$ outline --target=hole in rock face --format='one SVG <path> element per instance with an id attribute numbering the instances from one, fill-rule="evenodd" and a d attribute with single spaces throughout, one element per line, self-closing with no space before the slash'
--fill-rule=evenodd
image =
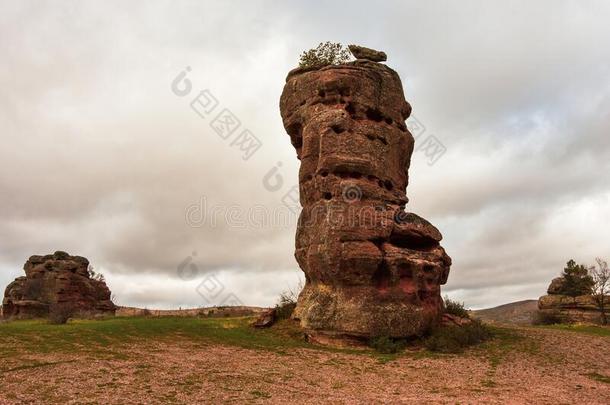
<path id="1" fill-rule="evenodd" d="M 383 183 L 384 187 L 389 191 L 391 191 L 393 189 L 393 185 L 391 181 L 387 180 L 386 179 Z"/>
<path id="2" fill-rule="evenodd" d="M 376 110 L 377 109 L 368 108 L 366 111 L 366 115 L 367 119 L 377 122 L 381 122 L 383 120 L 383 116 L 380 111 Z"/>
<path id="3" fill-rule="evenodd" d="M 426 265 L 423 267 L 423 271 L 426 272 L 428 272 L 429 273 L 434 271 L 434 266 L 430 265 Z"/>
<path id="4" fill-rule="evenodd" d="M 302 127 L 301 123 L 297 122 L 292 124 L 286 128 L 287 133 L 290 135 L 292 145 L 298 150 L 302 147 L 303 143 L 302 136 Z"/>
<path id="5" fill-rule="evenodd" d="M 339 134 L 343 132 L 345 132 L 345 128 L 344 128 L 340 125 L 332 125 L 331 128 L 335 133 Z"/>
<path id="6" fill-rule="evenodd" d="M 356 111 L 354 105 L 351 103 L 347 103 L 345 107 L 346 113 L 347 111 L 350 115 L 354 115 Z"/>
<path id="7" fill-rule="evenodd" d="M 325 192 L 323 195 L 324 199 L 327 200 L 331 200 L 332 198 L 332 194 L 329 192 Z"/>
<path id="8" fill-rule="evenodd" d="M 370 239 L 371 242 L 381 250 L 381 248 L 386 239 L 380 237 L 378 238 L 376 238 Z"/>
<path id="9" fill-rule="evenodd" d="M 319 89 L 318 92 L 318 96 L 323 97 L 325 97 L 325 91 L 323 89 Z"/>
<path id="10" fill-rule="evenodd" d="M 385 145 L 389 144 L 388 143 L 385 137 L 381 137 L 381 136 L 377 138 Z"/>
<path id="11" fill-rule="evenodd" d="M 322 170 L 320 173 L 321 176 L 323 177 L 327 177 L 329 173 L 327 170 Z"/>
<path id="12" fill-rule="evenodd" d="M 394 234 L 390 236 L 390 243 L 397 247 L 420 251 L 429 251 L 438 246 L 438 242 L 432 239 L 411 235 L 398 235 Z"/>
<path id="13" fill-rule="evenodd" d="M 427 290 L 419 290 L 418 293 L 418 297 L 419 297 L 421 301 L 425 301 L 432 296 L 431 292 Z"/>
<path id="14" fill-rule="evenodd" d="M 366 134 L 366 137 L 370 140 L 374 140 L 376 139 L 375 135 L 371 134 Z"/>
<path id="15" fill-rule="evenodd" d="M 372 280 L 377 289 L 382 290 L 382 291 L 386 289 L 390 286 L 391 278 L 391 273 L 385 261 L 382 261 L 378 268 L 373 275 Z"/>
<path id="16" fill-rule="evenodd" d="M 343 168 L 339 168 L 333 171 L 333 173 L 337 176 L 344 178 L 360 179 L 364 176 L 362 173 L 355 171 L 350 171 L 349 169 Z"/>
<path id="17" fill-rule="evenodd" d="M 292 137 L 301 137 L 302 133 L 302 127 L 301 123 L 297 122 L 295 122 L 287 127 L 286 130 L 288 134 Z"/>
<path id="18" fill-rule="evenodd" d="M 308 181 L 312 179 L 312 175 L 310 174 L 309 174 L 305 176 L 304 181 Z"/>
<path id="19" fill-rule="evenodd" d="M 385 117 L 385 122 L 390 125 L 394 122 L 393 121 L 391 118 L 387 117 L 386 119 Z"/>
<path id="20" fill-rule="evenodd" d="M 402 278 L 412 279 L 413 277 L 413 269 L 407 264 L 401 264 L 399 267 L 399 276 L 402 280 Z"/>

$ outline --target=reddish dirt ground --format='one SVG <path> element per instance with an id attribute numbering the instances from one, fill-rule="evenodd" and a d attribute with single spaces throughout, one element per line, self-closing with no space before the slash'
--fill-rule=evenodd
<path id="1" fill-rule="evenodd" d="M 229 346 L 202 344 L 178 337 L 172 343 L 142 342 L 117 349 L 106 355 L 70 355 L 44 354 L 1 359 L 3 372 L 0 376 L 0 403 L 125 404 L 208 403 L 330 403 L 343 404 L 388 403 L 573 403 L 610 404 L 610 380 L 605 380 L 610 373 L 610 338 L 560 330 L 529 328 L 518 328 L 516 332 L 526 339 L 471 349 L 459 355 L 432 355 L 426 352 L 409 352 L 387 361 L 373 355 L 306 349 L 289 349 L 285 351 L 252 350 Z"/>

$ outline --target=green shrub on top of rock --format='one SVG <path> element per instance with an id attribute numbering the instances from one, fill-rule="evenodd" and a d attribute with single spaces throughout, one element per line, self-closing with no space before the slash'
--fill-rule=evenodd
<path id="1" fill-rule="evenodd" d="M 561 275 L 563 282 L 560 288 L 560 294 L 566 295 L 574 297 L 584 295 L 589 295 L 592 293 L 592 289 L 594 285 L 594 281 L 589 272 L 587 267 L 581 264 L 578 266 L 574 260 L 569 260 Z"/>
<path id="2" fill-rule="evenodd" d="M 300 57 L 299 66 L 303 68 L 314 67 L 320 67 L 330 65 L 335 65 L 345 63 L 350 60 L 350 53 L 342 44 L 329 42 L 321 43 L 315 48 L 303 52 Z"/>

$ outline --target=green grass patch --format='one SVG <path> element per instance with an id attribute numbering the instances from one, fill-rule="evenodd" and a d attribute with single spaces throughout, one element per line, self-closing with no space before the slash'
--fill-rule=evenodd
<path id="1" fill-rule="evenodd" d="M 608 384 L 610 384 L 610 377 L 594 372 L 586 374 L 588 377 L 596 381 Z"/>
<path id="2" fill-rule="evenodd" d="M 30 364 L 26 364 L 4 370 L 0 370 L 0 372 L 5 373 L 11 372 L 42 367 L 55 365 L 59 364 L 70 363 L 75 362 L 71 360 L 68 361 L 50 362 L 35 362 Z"/>
<path id="3" fill-rule="evenodd" d="M 315 345 L 307 342 L 299 325 L 290 319 L 278 321 L 272 328 L 256 329 L 250 326 L 251 318 L 147 317 L 115 317 L 101 320 L 72 320 L 64 325 L 52 325 L 43 320 L 12 321 L 0 324 L 0 359 L 21 359 L 25 362 L 28 355 L 52 353 L 85 354 L 86 358 L 126 360 L 133 356 L 128 349 L 134 345 L 151 343 L 186 344 L 202 349 L 211 344 L 225 345 L 257 350 L 268 350 L 281 355 L 293 355 L 294 349 L 305 348 L 334 352 L 370 356 L 384 363 L 406 356 L 418 358 L 444 356 L 423 349 L 423 342 L 417 344 L 422 350 L 413 351 L 394 350 L 394 342 L 384 342 L 391 346 L 385 353 L 347 348 L 339 349 Z M 473 352 L 490 358 L 493 365 L 498 363 L 511 350 L 535 351 L 536 347 L 528 346 L 531 342 L 525 342 L 519 333 L 509 328 L 490 327 L 493 336 L 491 340 L 473 347 Z M 158 351 L 157 345 L 146 350 Z M 146 366 L 142 365 L 140 372 L 146 372 Z"/>
<path id="4" fill-rule="evenodd" d="M 377 336 L 369 339 L 368 344 L 373 349 L 382 354 L 394 354 L 402 351 L 406 347 L 407 343 L 404 339 L 395 339 L 385 336 Z"/>
<path id="5" fill-rule="evenodd" d="M 493 337 L 493 333 L 491 329 L 479 321 L 474 320 L 470 324 L 459 326 L 444 326 L 433 330 L 430 336 L 425 339 L 424 343 L 427 349 L 434 352 L 447 353 L 457 353 L 462 352 L 465 348 L 483 343 Z"/>
<path id="6" fill-rule="evenodd" d="M 567 324 L 555 324 L 557 325 L 552 325 L 538 326 L 541 328 L 559 330 L 563 330 L 593 335 L 606 337 L 610 337 L 610 327 L 606 327 L 591 325 Z"/>
<path id="7" fill-rule="evenodd" d="M 261 398 L 266 399 L 271 398 L 271 394 L 264 391 L 256 390 L 249 392 L 256 398 Z"/>
<path id="8" fill-rule="evenodd" d="M 482 351 L 487 355 L 493 367 L 499 365 L 510 353 L 515 352 L 526 353 L 532 356 L 540 354 L 540 344 L 538 341 L 528 338 L 517 331 L 506 327 L 490 327 L 493 332 L 494 339 L 486 343 L 481 346 Z"/>
<path id="9" fill-rule="evenodd" d="M 40 320 L 17 321 L 0 324 L 0 357 L 12 357 L 17 352 L 21 353 L 82 352 L 105 353 L 112 355 L 114 350 L 136 342 L 153 340 L 170 342 L 184 339 L 204 344 L 224 344 L 255 349 L 280 350 L 296 347 L 312 347 L 288 327 L 258 330 L 249 327 L 250 318 L 212 318 L 168 317 L 149 318 L 143 317 L 117 317 L 103 320 L 75 320 L 63 325 L 52 325 Z"/>

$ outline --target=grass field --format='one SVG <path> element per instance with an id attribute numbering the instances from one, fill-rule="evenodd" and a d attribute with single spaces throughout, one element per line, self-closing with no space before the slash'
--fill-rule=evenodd
<path id="1" fill-rule="evenodd" d="M 30 353 L 71 352 L 106 352 L 143 341 L 152 340 L 169 343 L 177 339 L 206 344 L 218 344 L 233 345 L 245 348 L 256 349 L 279 350 L 294 347 L 308 347 L 307 342 L 294 335 L 295 331 L 287 327 L 281 327 L 273 329 L 254 329 L 249 326 L 250 318 L 207 318 L 185 317 L 118 317 L 101 320 L 71 320 L 67 325 L 52 325 L 43 320 L 16 321 L 0 324 L 0 356 L 5 357 L 13 354 L 17 351 Z M 16 347 L 15 342 L 20 342 Z"/>
<path id="2" fill-rule="evenodd" d="M 610 328 L 591 325 L 584 325 L 576 324 L 572 325 L 568 324 L 559 324 L 557 325 L 553 325 L 543 326 L 546 328 L 554 330 L 559 330 L 575 332 L 580 333 L 590 334 L 600 336 L 610 337 Z"/>
<path id="3" fill-rule="evenodd" d="M 435 354 L 416 344 L 397 355 L 382 355 L 372 351 L 332 349 L 308 344 L 292 321 L 283 321 L 274 328 L 259 330 L 250 327 L 248 318 L 188 318 L 182 317 L 138 318 L 118 317 L 101 320 L 76 320 L 64 325 L 51 325 L 43 321 L 17 321 L 0 324 L 0 403 L 138 403 L 281 402 L 298 400 L 308 403 L 408 402 L 414 398 L 423 401 L 474 402 L 535 401 L 605 403 L 610 402 L 610 330 L 591 326 L 558 326 L 533 328 L 513 327 L 493 327 L 495 339 L 456 355 Z"/>

